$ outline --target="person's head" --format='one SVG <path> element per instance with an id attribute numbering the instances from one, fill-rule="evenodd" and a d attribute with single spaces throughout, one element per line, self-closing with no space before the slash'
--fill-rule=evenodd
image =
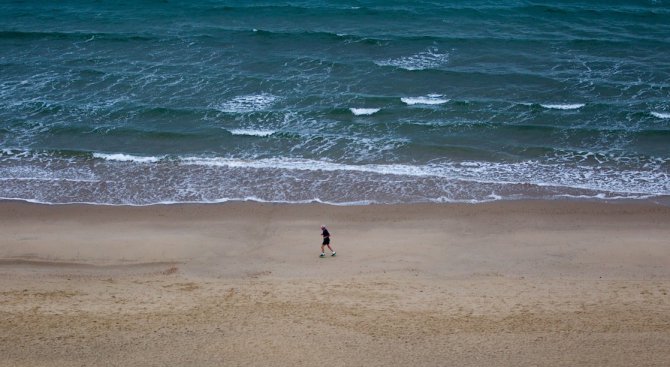
<path id="1" fill-rule="evenodd" d="M 327 228 L 326 227 L 325 225 L 321 225 L 321 228 L 322 230 Z"/>

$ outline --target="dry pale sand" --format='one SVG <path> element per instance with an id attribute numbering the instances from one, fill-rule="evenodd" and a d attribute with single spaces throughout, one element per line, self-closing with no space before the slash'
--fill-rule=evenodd
<path id="1" fill-rule="evenodd" d="M 669 366 L 670 354 L 670 207 L 647 205 L 537 201 L 465 205 L 428 205 L 337 207 L 321 205 L 282 205 L 243 203 L 139 207 L 51 206 L 11 202 L 0 202 L 0 366 L 269 366 L 390 366 Z M 338 257 L 318 259 L 321 223 L 329 224 Z"/>

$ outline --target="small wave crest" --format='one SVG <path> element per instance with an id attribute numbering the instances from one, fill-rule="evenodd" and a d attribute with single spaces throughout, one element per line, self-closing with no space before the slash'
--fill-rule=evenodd
<path id="1" fill-rule="evenodd" d="M 581 108 L 585 106 L 585 104 L 540 104 L 541 107 L 549 109 L 568 110 L 580 109 Z"/>
<path id="2" fill-rule="evenodd" d="M 229 130 L 229 132 L 234 135 L 253 136 L 264 137 L 269 136 L 275 133 L 276 131 L 277 130 L 272 130 L 252 129 L 233 129 Z"/>
<path id="3" fill-rule="evenodd" d="M 119 153 L 112 154 L 98 153 L 93 153 L 94 158 L 102 159 L 112 161 L 130 162 L 145 163 L 152 163 L 160 161 L 161 157 L 147 156 L 137 156 Z"/>
<path id="4" fill-rule="evenodd" d="M 450 99 L 443 98 L 441 95 L 431 94 L 426 96 L 412 97 L 402 97 L 401 100 L 404 103 L 408 105 L 437 105 L 446 103 L 450 101 Z"/>
<path id="5" fill-rule="evenodd" d="M 411 71 L 420 70 L 433 69 L 438 68 L 447 64 L 449 60 L 449 52 L 440 52 L 438 48 L 432 47 L 427 50 L 410 56 L 406 56 L 379 61 L 374 62 L 379 66 L 391 66 Z"/>
<path id="6" fill-rule="evenodd" d="M 241 113 L 265 110 L 271 107 L 279 98 L 271 94 L 262 93 L 260 94 L 256 94 L 244 95 L 235 97 L 216 106 L 217 109 L 222 112 L 237 113 Z"/>
<path id="7" fill-rule="evenodd" d="M 350 108 L 350 110 L 353 114 L 357 116 L 366 115 L 371 115 L 376 113 L 380 111 L 382 109 L 378 108 Z"/>
<path id="8" fill-rule="evenodd" d="M 666 119 L 670 118 L 670 113 L 655 112 L 651 112 L 651 115 L 660 119 Z"/>

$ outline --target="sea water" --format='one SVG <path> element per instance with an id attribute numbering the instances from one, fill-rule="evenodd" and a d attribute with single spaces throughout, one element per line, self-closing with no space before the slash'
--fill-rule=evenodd
<path id="1" fill-rule="evenodd" d="M 324 1 L 6 1 L 0 2 L 0 198 L 52 203 L 145 204 L 242 200 L 301 203 L 314 201 L 341 204 L 440 202 L 478 202 L 509 199 L 561 198 L 662 200 L 670 194 L 670 2 L 666 1 Z"/>

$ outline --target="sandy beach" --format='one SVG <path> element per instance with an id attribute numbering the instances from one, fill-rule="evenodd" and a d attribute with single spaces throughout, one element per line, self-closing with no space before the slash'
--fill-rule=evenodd
<path id="1" fill-rule="evenodd" d="M 599 203 L 556 201 L 525 201 L 482 204 L 336 206 L 235 203 L 204 205 L 163 205 L 143 207 L 75 205 L 43 205 L 7 201 L 0 204 L 0 366 L 268 366 L 668 366 L 670 354 L 670 207 L 636 203 Z M 319 259 L 320 225 L 327 224 L 338 256 Z"/>

